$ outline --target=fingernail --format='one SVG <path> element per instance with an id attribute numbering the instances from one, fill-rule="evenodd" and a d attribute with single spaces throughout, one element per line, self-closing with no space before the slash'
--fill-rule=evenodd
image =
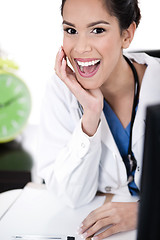
<path id="1" fill-rule="evenodd" d="M 77 230 L 77 233 L 78 235 L 82 233 L 82 228 L 80 226 Z"/>
<path id="2" fill-rule="evenodd" d="M 91 240 L 98 240 L 98 237 L 94 236 L 96 237 L 92 237 Z"/>

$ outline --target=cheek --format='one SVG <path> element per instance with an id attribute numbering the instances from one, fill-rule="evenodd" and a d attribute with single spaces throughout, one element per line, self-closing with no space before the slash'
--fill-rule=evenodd
<path id="1" fill-rule="evenodd" d="M 121 46 L 121 42 L 119 40 L 112 38 L 113 39 L 108 39 L 105 43 L 101 43 L 101 51 L 103 58 L 105 67 L 109 68 L 111 70 L 115 64 L 118 60 L 120 55 L 122 52 Z"/>
<path id="2" fill-rule="evenodd" d="M 118 49 L 116 48 L 120 46 L 117 45 L 119 45 L 117 41 L 113 38 L 107 38 L 106 40 L 100 41 L 98 45 L 99 45 L 99 50 L 102 54 L 102 55 L 107 53 L 107 52 L 109 53 L 113 51 L 114 49 Z"/>

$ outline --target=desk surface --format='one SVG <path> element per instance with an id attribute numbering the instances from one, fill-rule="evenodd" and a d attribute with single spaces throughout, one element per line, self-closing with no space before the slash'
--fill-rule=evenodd
<path id="1" fill-rule="evenodd" d="M 17 235 L 66 235 L 75 236 L 77 240 L 81 239 L 76 233 L 78 227 L 82 221 L 88 214 L 89 212 L 103 204 L 105 200 L 105 196 L 98 196 L 89 204 L 83 207 L 76 209 L 72 209 L 66 206 L 65 206 L 63 202 L 52 195 L 43 187 L 39 187 L 29 184 L 23 190 L 15 202 L 11 206 L 6 213 L 0 220 L 0 239 L 7 240 L 11 240 L 11 237 Z M 129 232 L 122 233 L 106 238 L 109 240 L 136 240 L 136 231 L 131 231 Z"/>
<path id="2" fill-rule="evenodd" d="M 21 192 L 23 190 L 21 189 L 14 189 L 16 190 L 5 191 L 7 192 L 0 193 L 0 220 L 6 212 L 16 200 Z"/>

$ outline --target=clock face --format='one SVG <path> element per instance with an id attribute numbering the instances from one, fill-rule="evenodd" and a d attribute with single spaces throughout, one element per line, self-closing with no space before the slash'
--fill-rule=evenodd
<path id="1" fill-rule="evenodd" d="M 29 116 L 31 108 L 31 99 L 29 91 L 27 87 L 22 80 L 10 73 L 2 72 L 0 74 L 0 142 L 6 142 L 12 140 L 21 132 L 25 125 Z"/>

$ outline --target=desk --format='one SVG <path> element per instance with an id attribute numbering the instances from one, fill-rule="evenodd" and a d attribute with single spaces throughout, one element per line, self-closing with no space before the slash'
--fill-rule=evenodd
<path id="1" fill-rule="evenodd" d="M 76 239 L 82 240 L 76 233 L 77 228 L 85 217 L 89 214 L 89 212 L 103 204 L 105 200 L 105 196 L 98 196 L 89 204 L 83 207 L 76 209 L 72 209 L 66 206 L 61 200 L 57 198 L 47 191 L 45 187 L 41 185 L 29 184 L 23 189 L 23 190 L 15 202 L 11 206 L 6 213 L 0 220 L 0 240 L 11 240 L 11 236 L 20 235 L 65 235 L 76 236 Z M 131 231 L 129 232 L 122 233 L 106 238 L 109 240 L 136 240 L 136 231 Z"/>
<path id="2" fill-rule="evenodd" d="M 5 191 L 7 192 L 0 193 L 0 219 L 2 218 L 6 211 L 8 211 L 8 210 L 14 202 L 15 202 L 22 190 L 23 189 L 14 189 L 16 190 Z"/>

